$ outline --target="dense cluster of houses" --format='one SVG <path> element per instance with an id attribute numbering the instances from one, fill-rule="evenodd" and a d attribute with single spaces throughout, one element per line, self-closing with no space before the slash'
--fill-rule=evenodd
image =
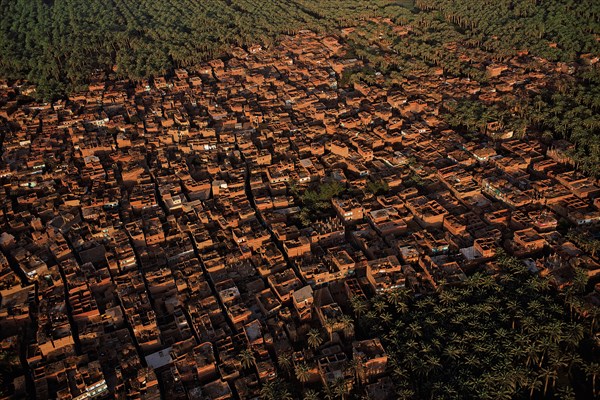
<path id="1" fill-rule="evenodd" d="M 340 39 L 303 31 L 267 51 L 258 46 L 234 50 L 229 58 L 210 61 L 192 70 L 177 69 L 172 76 L 134 83 L 116 80 L 99 72 L 87 90 L 51 104 L 23 101 L 24 84 L 0 83 L 2 153 L 0 167 L 0 337 L 4 356 L 24 358 L 23 374 L 5 383 L 7 394 L 19 398 L 32 386 L 38 398 L 87 399 L 104 397 L 157 399 L 166 392 L 171 399 L 257 398 L 262 385 L 282 374 L 281 356 L 309 367 L 307 381 L 328 385 L 341 378 L 377 400 L 391 398 L 393 390 L 385 348 L 378 339 L 360 340 L 355 334 L 351 301 L 403 288 L 417 295 L 434 292 L 440 284 L 459 284 L 474 270 L 501 273 L 493 258 L 499 248 L 524 260 L 532 270 L 551 277 L 558 287 L 568 284 L 575 268 L 585 268 L 592 277 L 600 270 L 597 259 L 556 230 L 562 222 L 574 227 L 594 227 L 600 220 L 600 189 L 598 182 L 577 172 L 569 161 L 569 143 L 560 141 L 548 146 L 533 137 L 520 138 L 493 123 L 472 142 L 449 128 L 440 116 L 445 102 L 476 95 L 487 102 L 519 85 L 534 91 L 546 84 L 545 75 L 515 63 L 488 66 L 489 82 L 484 85 L 468 79 L 447 79 L 435 72 L 407 78 L 390 88 L 360 83 L 338 88 L 340 75 L 363 64 L 349 57 Z M 329 201 L 329 215 L 303 223 L 297 218 L 304 206 L 298 193 L 337 182 L 346 190 Z M 323 343 L 307 347 L 307 332 L 318 329 Z M 365 367 L 352 376 L 347 363 L 358 358 Z M 378 182 L 383 189 L 372 194 L 369 186 Z M 250 363 L 239 355 L 251 353 Z"/>

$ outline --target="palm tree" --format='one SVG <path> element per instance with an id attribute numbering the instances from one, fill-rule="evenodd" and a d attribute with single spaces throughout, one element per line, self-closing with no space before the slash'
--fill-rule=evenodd
<path id="1" fill-rule="evenodd" d="M 545 336 L 541 338 L 539 342 L 540 348 L 542 350 L 541 355 L 538 360 L 538 367 L 541 368 L 544 362 L 544 361 L 547 357 L 549 351 L 554 347 L 555 347 L 550 337 L 546 336 Z"/>
<path id="2" fill-rule="evenodd" d="M 423 333 L 420 325 L 416 322 L 412 322 L 408 327 L 409 335 L 413 338 L 421 337 Z"/>
<path id="3" fill-rule="evenodd" d="M 400 365 L 395 365 L 392 371 L 393 376 L 399 380 L 397 381 L 403 382 L 407 382 L 409 378 L 409 374 L 407 370 L 405 369 Z"/>
<path id="4" fill-rule="evenodd" d="M 308 382 L 310 379 L 311 374 L 308 365 L 304 362 L 300 363 L 295 366 L 295 373 L 296 377 L 300 383 L 304 386 L 304 384 Z"/>
<path id="5" fill-rule="evenodd" d="M 334 381 L 334 385 L 333 390 L 336 396 L 339 396 L 340 399 L 345 399 L 349 391 L 348 382 L 343 378 L 338 378 Z"/>
<path id="6" fill-rule="evenodd" d="M 347 315 L 343 315 L 340 319 L 340 324 L 341 322 L 344 335 L 347 339 L 353 337 L 354 333 L 354 323 L 353 319 L 349 316 Z"/>
<path id="7" fill-rule="evenodd" d="M 365 319 L 366 324 L 370 325 L 371 329 L 377 329 L 381 327 L 378 323 L 379 321 L 379 317 L 375 310 L 370 310 L 365 313 Z"/>
<path id="8" fill-rule="evenodd" d="M 456 301 L 457 299 L 456 295 L 452 292 L 447 290 L 445 290 L 440 293 L 439 298 L 441 304 L 445 306 L 447 306 L 452 303 Z"/>
<path id="9" fill-rule="evenodd" d="M 406 314 L 409 310 L 409 306 L 406 302 L 402 301 L 395 306 L 396 307 L 396 311 L 400 314 Z"/>
<path id="10" fill-rule="evenodd" d="M 285 388 L 281 388 L 277 394 L 277 399 L 280 400 L 294 400 L 294 398 L 287 387 L 283 387 Z"/>
<path id="11" fill-rule="evenodd" d="M 291 370 L 292 366 L 291 355 L 288 353 L 280 353 L 277 358 L 277 362 L 280 368 L 285 372 L 289 374 Z"/>
<path id="12" fill-rule="evenodd" d="M 599 374 L 600 376 L 600 364 L 595 362 L 594 362 L 587 364 L 585 367 L 585 371 L 588 377 L 591 377 L 592 381 L 592 394 L 595 396 L 599 394 L 596 390 L 596 381 Z"/>
<path id="13" fill-rule="evenodd" d="M 261 400 L 276 400 L 278 399 L 275 381 L 269 381 L 265 383 L 264 383 L 260 391 L 260 396 Z"/>
<path id="14" fill-rule="evenodd" d="M 428 364 L 421 358 L 417 358 L 415 361 L 415 365 L 413 369 L 416 374 L 425 381 L 429 374 L 431 370 L 430 369 Z"/>
<path id="15" fill-rule="evenodd" d="M 575 268 L 575 275 L 573 279 L 573 286 L 576 292 L 576 293 L 580 293 L 580 294 L 584 292 L 588 281 L 588 276 L 586 271 L 582 268 Z"/>
<path id="16" fill-rule="evenodd" d="M 307 389 L 309 390 L 304 391 L 302 399 L 305 400 L 319 400 L 320 398 L 319 393 L 311 389 Z"/>
<path id="17" fill-rule="evenodd" d="M 353 358 L 348 362 L 347 367 L 350 373 L 351 372 L 356 378 L 357 382 L 361 383 L 363 378 L 364 372 L 364 363 L 361 356 L 357 354 L 355 354 Z"/>
<path id="18" fill-rule="evenodd" d="M 586 316 L 590 321 L 590 336 L 594 336 L 593 335 L 597 328 L 598 323 L 600 316 L 600 308 L 596 306 L 588 306 L 585 310 Z"/>
<path id="19" fill-rule="evenodd" d="M 565 336 L 563 336 L 563 340 L 568 347 L 572 349 L 576 349 L 583 338 L 584 338 L 585 334 L 583 326 L 581 324 L 577 324 L 571 323 L 573 324 L 568 324 L 568 327 L 565 332 Z"/>
<path id="20" fill-rule="evenodd" d="M 568 386 L 564 387 L 557 390 L 557 397 L 563 400 L 576 400 L 576 396 L 574 391 L 572 387 Z"/>
<path id="21" fill-rule="evenodd" d="M 530 390 L 530 398 L 533 398 L 536 391 L 539 390 L 542 384 L 542 382 L 537 376 L 532 378 L 528 381 L 528 387 Z"/>
<path id="22" fill-rule="evenodd" d="M 326 400 L 334 400 L 335 396 L 334 388 L 330 385 L 327 382 L 324 386 L 324 394 L 323 398 Z"/>
<path id="23" fill-rule="evenodd" d="M 576 292 L 575 285 L 568 287 L 565 291 L 565 303 L 569 309 L 569 314 L 572 322 L 576 314 L 575 312 L 580 308 L 582 303 Z"/>
<path id="24" fill-rule="evenodd" d="M 557 321 L 555 322 L 550 322 L 544 326 L 544 334 L 548 336 L 552 343 L 556 344 L 560 343 L 563 339 L 563 324 Z"/>
<path id="25" fill-rule="evenodd" d="M 408 297 L 408 295 L 406 291 L 402 289 L 396 289 L 389 291 L 386 296 L 388 301 L 395 306 L 399 306 L 397 305 L 405 301 Z"/>
<path id="26" fill-rule="evenodd" d="M 374 301 L 373 306 L 378 315 L 382 315 L 381 314 L 387 307 L 387 305 L 383 299 L 378 299 Z"/>
<path id="27" fill-rule="evenodd" d="M 543 396 L 545 397 L 546 396 L 549 382 L 551 380 L 554 382 L 557 377 L 557 373 L 551 369 L 547 368 L 543 368 L 540 373 L 540 377 L 543 378 L 544 382 Z"/>
<path id="28" fill-rule="evenodd" d="M 450 360 L 455 361 L 459 359 L 462 354 L 462 350 L 458 347 L 452 344 L 448 344 L 445 348 L 442 354 Z"/>
<path id="29" fill-rule="evenodd" d="M 364 301 L 361 297 L 357 296 L 353 296 L 350 301 L 354 312 L 357 318 L 358 318 L 368 310 L 368 306 L 366 301 Z"/>
<path id="30" fill-rule="evenodd" d="M 250 349 L 245 349 L 240 352 L 239 358 L 240 356 L 240 361 L 244 369 L 249 369 L 254 365 L 255 361 L 255 357 L 253 353 Z"/>
<path id="31" fill-rule="evenodd" d="M 430 372 L 437 372 L 443 368 L 441 361 L 437 356 L 433 355 L 430 355 L 426 357 L 426 362 Z"/>
<path id="32" fill-rule="evenodd" d="M 529 281 L 529 286 L 532 288 L 534 292 L 539 293 L 547 292 L 550 288 L 550 282 L 548 279 L 544 278 L 539 278 L 539 277 Z"/>
<path id="33" fill-rule="evenodd" d="M 528 367 L 531 366 L 534 361 L 537 360 L 538 354 L 538 346 L 533 342 L 528 340 L 524 345 L 523 351 L 526 356 L 526 361 L 525 365 Z"/>
<path id="34" fill-rule="evenodd" d="M 400 389 L 396 392 L 397 398 L 399 400 L 407 400 L 414 399 L 415 397 L 415 393 L 412 389 L 406 388 L 402 388 L 404 389 Z"/>
<path id="35" fill-rule="evenodd" d="M 392 314 L 388 312 L 385 312 L 381 314 L 380 318 L 381 320 L 385 325 L 389 325 L 393 319 Z"/>
<path id="36" fill-rule="evenodd" d="M 323 340 L 318 330 L 313 328 L 308 333 L 307 338 L 307 342 L 309 346 L 313 349 L 316 349 L 322 344 Z"/>

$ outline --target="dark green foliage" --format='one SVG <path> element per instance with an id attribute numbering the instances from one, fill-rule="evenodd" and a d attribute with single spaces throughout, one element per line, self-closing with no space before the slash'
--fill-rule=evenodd
<path id="1" fill-rule="evenodd" d="M 585 251 L 590 253 L 594 258 L 600 248 L 600 241 L 592 236 L 590 232 L 584 231 L 576 232 L 578 231 L 571 231 L 567 234 L 567 238 L 573 242 L 578 246 Z"/>
<path id="2" fill-rule="evenodd" d="M 0 350 L 0 395 L 7 395 L 2 390 L 11 384 L 13 378 L 23 374 L 23 369 L 20 362 L 18 352 L 18 346 L 17 349 L 11 348 Z"/>
<path id="3" fill-rule="evenodd" d="M 328 210 L 332 207 L 331 203 L 331 199 L 343 193 L 345 189 L 344 186 L 337 182 L 330 182 L 321 184 L 313 190 L 307 190 L 302 194 L 301 199 L 303 207 L 300 216 L 300 220 L 304 226 L 308 226 L 312 220 L 313 221 L 321 216 L 323 212 Z"/>
<path id="4" fill-rule="evenodd" d="M 377 195 L 387 193 L 389 190 L 389 186 L 386 181 L 380 180 L 376 180 L 378 181 L 369 181 L 366 186 L 367 191 L 372 194 Z"/>
<path id="5" fill-rule="evenodd" d="M 388 78 L 400 75 L 408 76 L 413 71 L 422 70 L 434 66 L 441 68 L 445 75 L 466 76 L 483 82 L 486 78 L 484 71 L 475 64 L 480 59 L 460 58 L 460 52 L 448 50 L 458 47 L 468 50 L 476 49 L 486 53 L 486 62 L 505 61 L 521 50 L 526 50 L 532 55 L 542 57 L 552 61 L 576 61 L 582 53 L 600 54 L 600 46 L 595 35 L 600 31 L 599 2 L 592 0 L 581 1 L 561 0 L 516 2 L 509 0 L 502 0 L 495 2 L 480 0 L 470 1 L 458 0 L 417 0 L 414 9 L 407 5 L 391 3 L 386 6 L 382 16 L 390 18 L 395 24 L 409 27 L 410 34 L 398 35 L 393 26 L 370 20 L 347 40 L 355 47 L 354 56 L 368 61 Z M 369 76 L 356 73 L 352 75 L 368 81 Z"/>
<path id="6" fill-rule="evenodd" d="M 344 191 L 344 186 L 337 182 L 332 182 L 328 183 L 321 184 L 314 190 L 307 190 L 303 193 L 302 197 L 302 201 L 305 206 L 319 209 L 320 208 L 326 208 L 329 206 L 324 206 L 323 203 L 328 203 L 334 197 L 340 194 Z"/>
<path id="7" fill-rule="evenodd" d="M 577 297 L 577 289 L 568 290 L 564 296 L 557 296 L 546 279 L 532 274 L 516 259 L 501 255 L 498 262 L 507 273 L 497 279 L 491 276 L 475 274 L 463 286 L 442 288 L 437 295 L 408 300 L 402 296 L 388 296 L 374 299 L 368 312 L 361 319 L 379 335 L 390 353 L 399 390 L 415 393 L 417 398 L 448 399 L 452 398 L 489 399 L 550 398 L 555 394 L 577 391 L 581 399 L 592 394 L 592 378 L 593 354 L 582 350 L 590 345 L 589 320 L 583 320 L 574 313 L 572 305 Z"/>
<path id="8" fill-rule="evenodd" d="M 490 52 L 494 59 L 505 59 L 520 49 L 528 49 L 534 54 L 553 60 L 571 61 L 584 52 L 599 53 L 600 45 L 593 35 L 598 33 L 599 3 L 592 0 L 579 1 L 553 0 L 543 2 L 419 0 L 415 6 L 412 0 L 399 1 L 326 0 L 322 1 L 292 0 L 275 1 L 225 0 L 65 0 L 50 2 L 39 0 L 0 0 L 0 76 L 12 78 L 26 78 L 39 85 L 38 93 L 45 98 L 54 97 L 81 86 L 95 69 L 111 69 L 115 64 L 120 76 L 137 79 L 164 73 L 173 67 L 192 66 L 203 60 L 223 55 L 228 46 L 258 43 L 269 45 L 280 34 L 310 29 L 321 32 L 355 24 L 372 16 L 390 17 L 395 23 L 410 25 L 414 34 L 401 37 L 391 31 L 391 27 L 373 22 L 366 22 L 366 36 L 352 35 L 349 39 L 356 57 L 370 61 L 376 69 L 388 77 L 433 65 L 440 66 L 446 73 L 484 79 L 483 72 L 443 47 L 449 43 L 460 43 Z M 374 82 L 374 70 L 355 71 L 343 77 L 342 82 L 351 82 L 357 79 Z M 391 58 L 386 52 L 400 55 Z M 390 42 L 384 45 L 380 37 Z"/>
<path id="9" fill-rule="evenodd" d="M 535 54 L 551 60 L 573 61 L 579 53 L 598 52 L 598 44 L 593 34 L 597 33 L 600 20 L 600 3 L 594 0 L 515 1 L 511 0 L 483 1 L 429 0 L 417 0 L 416 5 L 423 10 L 438 10 L 443 20 L 458 25 L 466 34 L 468 38 L 484 49 L 501 55 L 510 49 L 526 49 Z"/>
<path id="10" fill-rule="evenodd" d="M 261 400 L 291 400 L 295 397 L 291 393 L 290 389 L 287 383 L 281 380 L 277 379 L 276 380 L 268 381 L 262 385 L 259 396 Z"/>
<path id="11" fill-rule="evenodd" d="M 600 177 L 600 72 L 596 69 L 584 69 L 581 75 L 573 79 L 557 81 L 545 91 L 536 95 L 523 92 L 518 98 L 490 105 L 486 105 L 478 101 L 464 100 L 449 108 L 445 118 L 455 128 L 484 132 L 487 122 L 500 121 L 507 130 L 514 130 L 517 135 L 527 130 L 535 132 L 547 132 L 551 138 L 567 139 L 577 146 L 571 155 L 579 169 L 593 176 Z"/>
<path id="12" fill-rule="evenodd" d="M 574 82 L 556 82 L 556 86 L 534 98 L 528 98 L 522 112 L 528 125 L 540 130 L 548 130 L 554 133 L 554 137 L 567 139 L 577 146 L 572 156 L 579 169 L 593 176 L 600 177 L 600 71 L 596 68 L 587 71 Z"/>
<path id="13" fill-rule="evenodd" d="M 233 0 L 65 0 L 50 2 L 39 0 L 0 0 L 0 75 L 9 78 L 27 78 L 40 86 L 38 92 L 47 98 L 54 97 L 85 82 L 96 68 L 109 69 L 116 65 L 120 76 L 137 79 L 164 73 L 174 67 L 195 65 L 200 61 L 223 55 L 228 46 L 260 43 L 267 45 L 280 33 L 293 33 L 303 29 L 322 31 L 333 29 L 362 16 L 374 15 L 384 1 L 371 2 L 331 0 L 316 2 L 304 0 L 267 0 L 263 1 Z"/>
<path id="14" fill-rule="evenodd" d="M 349 83 L 358 80 L 374 84 L 374 71 L 381 72 L 385 78 L 382 83 L 391 84 L 416 72 L 438 67 L 445 76 L 469 77 L 485 85 L 488 78 L 482 65 L 506 61 L 517 55 L 520 50 L 526 50 L 530 56 L 543 57 L 549 61 L 579 62 L 581 54 L 590 53 L 596 56 L 600 53 L 600 42 L 596 39 L 600 28 L 600 3 L 592 0 L 577 1 L 561 0 L 515 2 L 510 0 L 491 1 L 437 0 L 417 0 L 415 10 L 391 4 L 385 7 L 385 16 L 389 17 L 397 24 L 410 27 L 410 33 L 398 36 L 392 25 L 369 21 L 348 38 L 356 57 L 369 61 L 369 70 L 349 72 L 344 81 Z M 530 92 L 518 89 L 504 101 L 491 106 L 468 98 L 454 105 L 447 103 L 445 119 L 463 134 L 485 133 L 488 122 L 499 121 L 506 131 L 512 130 L 518 138 L 527 133 L 539 132 L 546 140 L 562 138 L 568 139 L 577 146 L 572 156 L 579 169 L 596 177 L 600 176 L 600 124 L 598 114 L 600 107 L 600 73 L 597 66 L 593 66 L 579 65 L 572 75 L 567 78 L 553 81 L 546 91 L 535 95 Z M 460 54 L 471 54 L 467 58 Z"/>
<path id="15" fill-rule="evenodd" d="M 446 116 L 446 120 L 451 126 L 460 127 L 472 132 L 484 132 L 488 123 L 494 121 L 504 122 L 504 113 L 498 109 L 487 106 L 482 102 L 470 100 L 464 100 L 450 107 L 449 111 Z"/>

